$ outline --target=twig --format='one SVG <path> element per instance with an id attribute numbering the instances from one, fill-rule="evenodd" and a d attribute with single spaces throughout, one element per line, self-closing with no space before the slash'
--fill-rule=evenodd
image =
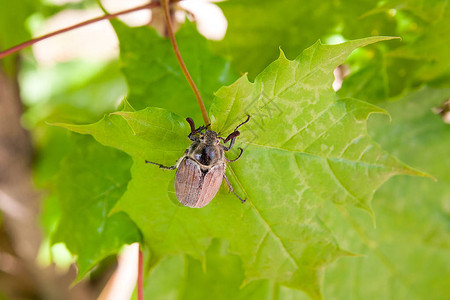
<path id="1" fill-rule="evenodd" d="M 196 97 L 205 125 L 211 124 L 210 123 L 206 109 L 200 94 L 184 62 L 181 55 L 175 38 L 171 20 L 169 9 L 169 0 L 162 0 L 162 5 L 163 5 L 166 22 L 169 35 L 176 57 L 183 72 Z"/>
<path id="2" fill-rule="evenodd" d="M 102 16 L 79 23 L 69 27 L 64 28 L 37 38 L 32 39 L 17 45 L 4 51 L 0 52 L 0 59 L 21 50 L 34 44 L 38 42 L 56 35 L 66 32 L 88 25 L 104 20 L 115 18 L 119 16 L 141 10 L 155 8 L 161 4 L 158 2 L 154 2 L 143 5 L 111 14 L 106 14 Z"/>

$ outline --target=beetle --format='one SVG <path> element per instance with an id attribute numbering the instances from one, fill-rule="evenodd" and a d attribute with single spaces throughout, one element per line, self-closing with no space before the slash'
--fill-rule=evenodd
<path id="1" fill-rule="evenodd" d="M 144 162 L 159 166 L 159 168 L 169 170 L 177 169 L 174 183 L 177 200 L 183 205 L 194 208 L 200 208 L 206 206 L 216 195 L 224 178 L 230 190 L 243 203 L 246 201 L 239 197 L 234 190 L 225 174 L 226 162 L 234 162 L 240 158 L 243 152 L 242 147 L 237 158 L 230 160 L 225 157 L 225 152 L 229 151 L 233 146 L 237 137 L 241 134 L 237 129 L 249 121 L 250 116 L 248 115 L 246 120 L 237 126 L 234 131 L 225 138 L 221 137 L 214 131 L 208 129 L 209 125 L 201 126 L 196 129 L 194 122 L 190 117 L 185 120 L 190 124 L 191 131 L 188 137 L 192 142 L 188 149 L 184 153 L 174 166 L 167 167 L 161 164 L 149 161 Z M 223 145 L 230 141 L 229 146 Z M 223 144 L 219 143 L 223 140 Z"/>

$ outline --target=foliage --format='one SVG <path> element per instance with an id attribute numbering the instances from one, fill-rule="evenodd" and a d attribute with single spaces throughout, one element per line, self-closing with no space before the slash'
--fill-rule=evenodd
<path id="1" fill-rule="evenodd" d="M 55 182 L 56 190 L 56 196 L 60 199 L 61 217 L 58 227 L 53 237 L 53 243 L 63 242 L 70 251 L 78 255 L 77 262 L 79 269 L 79 277 L 81 277 L 103 258 L 118 251 L 124 243 L 132 243 L 140 240 L 140 233 L 134 224 L 125 213 L 109 214 L 112 208 L 122 195 L 130 178 L 129 170 L 131 163 L 130 159 L 121 152 L 100 145 L 87 137 L 77 137 L 77 147 L 64 160 Z"/>
<path id="2" fill-rule="evenodd" d="M 195 98 L 178 64 L 168 39 L 162 39 L 154 29 L 147 27 L 131 28 L 120 22 L 114 20 L 113 24 L 120 42 L 122 69 L 129 87 L 128 101 L 135 109 L 142 109 L 148 106 L 152 106 L 166 108 L 181 115 L 189 115 L 195 120 L 201 121 L 199 109 L 192 109 L 191 103 L 195 103 Z M 237 77 L 230 69 L 230 63 L 223 58 L 210 52 L 205 38 L 198 34 L 193 24 L 187 23 L 177 32 L 176 37 L 190 73 L 196 83 L 206 105 L 209 106 L 213 98 L 213 93 L 220 87 L 230 83 Z M 180 101 L 185 104 L 180 106 Z M 147 51 L 144 56 L 143 50 Z"/>
<path id="3" fill-rule="evenodd" d="M 298 52 L 316 41 L 318 37 L 332 41 L 336 39 L 352 39 L 375 35 L 401 36 L 404 42 L 384 44 L 367 50 L 353 65 L 354 71 L 348 81 L 350 90 L 360 91 L 359 97 L 364 100 L 380 100 L 400 94 L 405 90 L 427 82 L 448 87 L 449 66 L 450 56 L 445 46 L 448 42 L 450 29 L 447 21 L 450 15 L 450 7 L 446 1 L 399 0 L 381 1 L 335 1 L 307 2 L 299 0 L 286 0 L 274 2 L 267 0 L 231 0 L 220 4 L 229 22 L 228 31 L 224 41 L 215 46 L 231 56 L 238 71 L 245 72 L 249 71 L 251 79 L 255 76 L 270 62 L 274 60 L 279 46 L 286 51 L 288 57 L 294 57 Z M 250 55 L 235 55 L 242 52 Z M 367 62 L 361 65 L 362 60 Z M 252 17 L 248 17 L 249 11 Z"/>
<path id="4" fill-rule="evenodd" d="M 394 174 L 420 174 L 403 165 L 372 143 L 366 134 L 365 120 L 371 112 L 383 112 L 372 105 L 352 99 L 335 100 L 334 92 L 331 88 L 333 70 L 342 63 L 351 51 L 358 47 L 389 38 L 368 38 L 334 46 L 326 46 L 318 43 L 307 49 L 295 61 L 289 61 L 282 55 L 256 78 L 252 85 L 244 76 L 230 86 L 219 89 L 210 109 L 213 130 L 227 133 L 247 114 L 253 115 L 253 126 L 243 127 L 239 145 L 246 148 L 245 160 L 228 167 L 228 175 L 247 199 L 247 205 L 242 205 L 229 194 L 222 194 L 216 197 L 214 203 L 203 209 L 197 210 L 174 205 L 169 196 L 173 194 L 173 174 L 145 164 L 145 159 L 171 165 L 188 146 L 188 127 L 183 118 L 168 111 L 151 107 L 133 112 L 128 111 L 116 112 L 91 125 L 59 124 L 78 133 L 91 134 L 101 143 L 124 151 L 133 158 L 132 178 L 124 195 L 118 204 L 118 210 L 125 211 L 143 232 L 144 239 L 150 250 L 153 264 L 167 254 L 186 253 L 201 260 L 213 237 L 229 240 L 231 250 L 242 258 L 247 280 L 268 279 L 304 290 L 313 298 L 320 297 L 319 279 L 322 275 L 321 269 L 339 257 L 351 254 L 340 248 L 327 224 L 317 216 L 317 211 L 324 201 L 332 201 L 339 204 L 350 204 L 369 210 L 373 190 Z M 275 110 L 279 112 L 266 119 L 260 116 Z"/>
<path id="5" fill-rule="evenodd" d="M 25 25 L 25 21 L 32 13 L 36 8 L 36 2 L 32 0 L 14 1 L 0 0 L 0 6 L 2 9 L 0 12 L 0 50 L 3 50 L 13 46 L 18 43 L 27 39 L 30 38 L 30 34 Z M 16 71 L 16 67 L 14 63 L 14 58 L 8 58 L 1 61 L 0 65 L 4 70 L 10 74 L 12 74 Z M 15 27 L 14 31 L 7 29 Z"/>
<path id="6" fill-rule="evenodd" d="M 33 134 L 38 151 L 35 170 L 36 183 L 50 192 L 43 218 L 43 226 L 52 243 L 63 242 L 77 261 L 80 279 L 108 255 L 117 253 L 123 245 L 139 241 L 146 248 L 149 260 L 145 291 L 149 299 L 203 299 L 212 293 L 219 299 L 448 299 L 450 294 L 446 284 L 450 280 L 449 231 L 448 227 L 450 187 L 447 153 L 450 129 L 432 110 L 449 97 L 450 56 L 448 50 L 450 8 L 446 1 L 393 0 L 389 1 L 306 1 L 230 0 L 220 4 L 230 25 L 224 40 L 212 43 L 203 38 L 189 21 L 176 32 L 180 50 L 207 106 L 213 129 L 226 135 L 250 113 L 251 121 L 242 127 L 236 147 L 245 148 L 241 160 L 227 166 L 227 175 L 237 192 L 248 200 L 243 205 L 223 186 L 213 201 L 202 210 L 180 206 L 174 194 L 174 173 L 146 164 L 145 159 L 172 166 L 189 144 L 189 127 L 184 119 L 190 116 L 201 126 L 199 109 L 176 61 L 169 41 L 150 27 L 131 28 L 117 20 L 111 22 L 120 42 L 120 71 L 117 62 L 102 64 L 79 61 L 58 65 L 51 70 L 41 70 L 28 61 L 21 75 L 22 93 L 28 106 L 23 121 Z M 350 73 L 337 93 L 332 90 L 334 68 L 345 63 Z M 125 81 L 128 87 L 128 95 L 116 111 L 114 102 L 125 92 Z M 8 6 L 8 10 L 17 9 L 24 18 L 30 14 L 30 4 L 24 8 Z M 50 92 L 39 85 L 40 79 L 55 82 Z M 26 38 L 26 31 L 18 35 L 19 41 Z M 4 25 L 0 20 L 0 32 L 5 32 Z M 60 126 L 75 132 L 69 135 Z M 402 41 L 386 36 L 400 36 Z M 235 157 L 237 150 L 226 155 Z M 8 43 L 18 42 L 9 37 Z"/>
<path id="7" fill-rule="evenodd" d="M 350 208 L 345 210 L 339 215 L 329 213 L 328 218 L 333 220 L 334 228 L 341 228 L 340 223 L 352 224 L 352 232 L 342 231 L 336 235 L 345 246 L 359 253 L 364 253 L 367 257 L 354 259 L 343 258 L 327 272 L 326 280 L 328 288 L 325 289 L 326 298 L 367 299 L 389 298 L 402 299 L 446 299 L 450 295 L 447 286 L 450 274 L 448 249 L 449 251 L 448 203 L 450 188 L 447 151 L 450 132 L 448 124 L 443 123 L 440 117 L 432 113 L 432 108 L 440 105 L 443 99 L 450 97 L 450 89 L 438 89 L 424 88 L 394 102 L 386 102 L 381 105 L 392 115 L 392 123 L 383 118 L 375 118 L 369 122 L 369 132 L 382 146 L 408 163 L 415 165 L 435 176 L 437 180 L 430 180 L 426 178 L 401 176 L 392 179 L 377 191 L 374 198 L 374 210 L 377 216 L 377 227 L 373 228 L 358 212 Z"/>

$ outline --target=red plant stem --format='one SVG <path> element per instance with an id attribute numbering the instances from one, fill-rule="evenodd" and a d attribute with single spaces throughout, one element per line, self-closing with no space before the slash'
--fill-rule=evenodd
<path id="1" fill-rule="evenodd" d="M 104 20 L 115 18 L 119 16 L 141 10 L 155 8 L 161 4 L 158 2 L 154 2 L 143 5 L 111 14 L 106 14 L 102 16 L 79 23 L 69 27 L 64 28 L 37 38 L 32 39 L 8 49 L 0 52 L 0 59 L 21 50 L 34 44 L 38 42 L 56 35 L 76 29 L 84 26 L 98 22 Z"/>
<path id="2" fill-rule="evenodd" d="M 210 123 L 206 109 L 206 108 L 199 92 L 183 60 L 181 55 L 175 38 L 170 15 L 169 8 L 169 0 L 162 0 L 162 4 L 164 9 L 164 13 L 167 25 L 169 35 L 176 57 L 183 72 L 196 97 L 205 125 L 211 124 Z"/>
<path id="3" fill-rule="evenodd" d="M 141 250 L 141 245 L 139 245 L 139 250 L 138 269 L 137 290 L 137 299 L 140 300 L 144 300 L 143 285 L 143 253 Z"/>

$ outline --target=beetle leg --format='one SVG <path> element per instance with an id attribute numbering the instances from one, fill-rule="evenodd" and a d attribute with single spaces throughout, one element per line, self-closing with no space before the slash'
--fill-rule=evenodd
<path id="1" fill-rule="evenodd" d="M 188 136 L 188 138 L 192 141 L 196 142 L 199 141 L 198 135 L 197 137 L 194 133 L 191 132 Z"/>
<path id="2" fill-rule="evenodd" d="M 173 166 L 168 167 L 158 163 L 152 162 L 145 160 L 146 164 L 147 163 L 153 164 L 159 166 L 159 168 L 169 170 L 173 170 L 177 168 L 178 166 L 178 164 L 177 164 Z"/>
<path id="3" fill-rule="evenodd" d="M 237 195 L 230 183 L 226 175 L 224 174 L 223 176 L 231 192 L 233 192 L 233 194 L 242 202 L 240 203 L 245 203 L 246 201 L 246 199 L 244 199 L 244 200 Z"/>
<path id="4" fill-rule="evenodd" d="M 233 162 L 237 161 L 241 156 L 243 152 L 243 149 L 242 148 L 238 148 L 240 151 L 240 155 L 239 153 L 238 157 L 233 160 L 230 160 L 225 157 L 225 160 L 230 163 Z"/>

